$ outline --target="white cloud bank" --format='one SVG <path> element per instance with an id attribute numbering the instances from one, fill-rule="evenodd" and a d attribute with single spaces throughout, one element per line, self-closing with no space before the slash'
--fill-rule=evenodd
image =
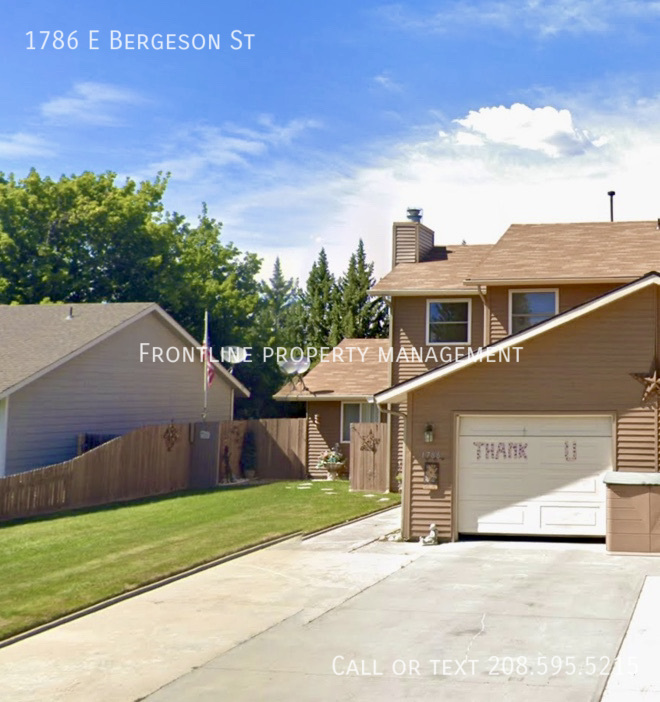
<path id="1" fill-rule="evenodd" d="M 15 159 L 27 157 L 46 157 L 54 155 L 54 150 L 50 144 L 42 138 L 36 135 L 22 132 L 18 132 L 13 134 L 0 134 L 0 157 L 8 159 Z"/>
<path id="2" fill-rule="evenodd" d="M 110 126 L 120 123 L 117 110 L 120 106 L 140 104 L 145 101 L 133 91 L 106 83 L 90 82 L 81 82 L 75 84 L 67 95 L 50 99 L 40 106 L 41 115 L 49 121 L 66 124 L 73 123 L 81 123 L 100 126 Z"/>
<path id="3" fill-rule="evenodd" d="M 660 161 L 660 123 L 645 117 L 660 109 L 660 97 L 628 103 L 616 112 L 600 114 L 581 107 L 509 105 L 481 107 L 451 121 L 437 120 L 415 130 L 416 137 L 379 147 L 380 156 L 361 156 L 361 163 L 309 153 L 295 140 L 303 124 L 245 130 L 243 135 L 212 130 L 199 140 L 195 148 L 216 148 L 214 162 L 241 160 L 242 177 L 231 179 L 224 168 L 213 171 L 209 154 L 193 151 L 184 158 L 199 158 L 204 176 L 183 181 L 174 176 L 168 191 L 168 206 L 182 212 L 197 213 L 201 200 L 207 201 L 211 214 L 224 222 L 226 236 L 243 249 L 255 251 L 264 258 L 263 275 L 269 277 L 275 257 L 280 256 L 286 273 L 304 280 L 322 245 L 326 248 L 333 271 L 342 273 L 361 236 L 379 276 L 391 269 L 391 221 L 404 219 L 407 206 L 424 207 L 424 222 L 436 231 L 436 243 L 492 243 L 514 222 L 606 221 L 609 216 L 608 190 L 615 189 L 615 218 L 655 220 L 660 214 L 657 192 L 657 165 Z M 270 141 L 292 139 L 279 158 L 261 161 L 250 154 L 271 150 Z"/>
<path id="4" fill-rule="evenodd" d="M 167 146 L 165 157 L 151 164 L 145 176 L 156 171 L 171 172 L 175 180 L 189 181 L 222 167 L 231 166 L 249 167 L 252 161 L 275 149 L 288 146 L 307 130 L 317 128 L 320 123 L 307 119 L 294 119 L 285 124 L 276 124 L 270 115 L 263 115 L 257 121 L 256 125 L 250 128 L 231 124 L 227 124 L 220 127 L 209 125 L 194 125 L 183 128 L 171 137 Z"/>

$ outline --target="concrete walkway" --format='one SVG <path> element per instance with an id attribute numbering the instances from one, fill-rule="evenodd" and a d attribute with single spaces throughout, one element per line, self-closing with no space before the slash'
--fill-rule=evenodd
<path id="1" fill-rule="evenodd" d="M 660 558 L 608 555 L 601 544 L 472 541 L 432 547 L 375 540 L 398 527 L 399 509 L 303 541 L 289 540 L 178 581 L 14 644 L 0 651 L 0 688 L 3 700 L 15 702 L 132 702 L 145 698 L 150 702 L 280 701 L 369 700 L 561 702 L 596 702 L 604 692 L 606 702 L 660 699 L 660 670 L 647 652 L 659 651 Z M 607 678 L 618 653 L 616 672 Z"/>
<path id="2" fill-rule="evenodd" d="M 417 555 L 414 545 L 396 543 L 388 553 L 370 553 L 359 550 L 360 546 L 399 527 L 401 510 L 395 509 L 303 542 L 295 539 L 258 551 L 130 599 L 19 642 L 0 651 L 0 699 L 15 702 L 130 702 L 144 697 L 256 635 L 297 614 L 310 621 L 411 562 Z"/>
<path id="3" fill-rule="evenodd" d="M 622 645 L 617 657 L 617 661 L 602 698 L 603 702 L 648 702 L 660 700 L 660 670 L 658 657 L 660 653 L 660 577 L 650 575 L 646 580 Z"/>

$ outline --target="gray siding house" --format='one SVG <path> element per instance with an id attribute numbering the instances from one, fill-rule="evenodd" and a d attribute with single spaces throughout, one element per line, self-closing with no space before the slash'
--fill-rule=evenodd
<path id="1" fill-rule="evenodd" d="M 76 455 L 78 433 L 122 434 L 145 425 L 200 421 L 203 405 L 204 370 L 199 350 L 191 361 L 192 349 L 200 344 L 155 303 L 110 303 L 100 304 L 0 306 L 0 477 L 67 460 Z M 215 376 L 208 392 L 208 421 L 232 420 L 235 395 L 249 396 L 247 389 L 220 364 L 214 363 Z M 169 360 L 154 358 L 154 348 L 169 349 Z"/>

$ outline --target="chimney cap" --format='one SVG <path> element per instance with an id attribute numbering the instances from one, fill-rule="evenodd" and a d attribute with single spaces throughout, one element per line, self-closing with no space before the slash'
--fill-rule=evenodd
<path id="1" fill-rule="evenodd" d="M 607 192 L 608 196 L 612 197 L 616 195 L 615 191 L 612 190 Z"/>
<path id="2" fill-rule="evenodd" d="M 415 207 L 408 207 L 407 210 L 407 220 L 414 222 L 421 222 L 423 214 L 423 209 Z"/>

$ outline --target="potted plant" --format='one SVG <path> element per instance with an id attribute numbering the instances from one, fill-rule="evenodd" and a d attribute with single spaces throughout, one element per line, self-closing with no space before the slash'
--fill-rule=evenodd
<path id="1" fill-rule="evenodd" d="M 338 444 L 335 444 L 332 449 L 327 450 L 322 453 L 317 463 L 317 467 L 326 469 L 328 480 L 335 480 L 345 476 L 346 472 L 345 465 L 346 460 L 341 451 Z"/>

